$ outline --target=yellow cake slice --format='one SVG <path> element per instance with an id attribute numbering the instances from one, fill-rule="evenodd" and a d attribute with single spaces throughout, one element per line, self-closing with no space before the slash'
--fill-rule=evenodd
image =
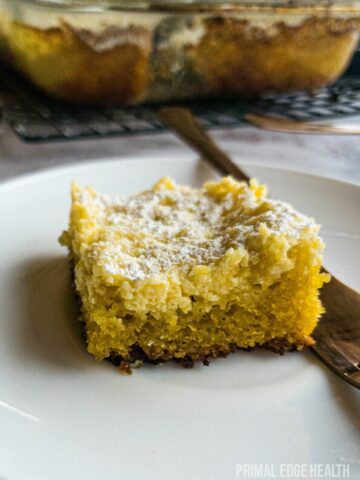
<path id="1" fill-rule="evenodd" d="M 312 219 L 297 212 L 289 204 L 267 198 L 265 187 L 252 180 L 249 185 L 226 177 L 217 182 L 207 182 L 199 189 L 176 185 L 168 178 L 164 178 L 148 190 L 127 198 L 103 196 L 91 188 L 72 185 L 72 203 L 69 229 L 61 236 L 61 243 L 69 248 L 76 290 L 81 306 L 81 319 L 84 323 L 88 351 L 100 360 L 108 358 L 126 370 L 145 361 L 156 363 L 174 359 L 188 367 L 197 359 L 206 364 L 212 358 L 226 355 L 236 349 L 260 346 L 280 351 L 302 348 L 313 343 L 311 334 L 323 309 L 317 292 L 329 276 L 320 272 L 324 245 L 318 234 L 319 227 Z"/>

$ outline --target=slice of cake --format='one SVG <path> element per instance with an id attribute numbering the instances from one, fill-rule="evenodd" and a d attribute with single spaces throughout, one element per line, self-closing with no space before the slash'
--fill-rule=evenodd
<path id="1" fill-rule="evenodd" d="M 90 188 L 72 187 L 72 203 L 69 229 L 61 236 L 61 243 L 68 247 L 74 272 L 74 285 L 81 304 L 81 319 L 84 323 L 88 351 L 98 359 L 109 358 L 126 370 L 145 361 L 156 363 L 174 359 L 188 367 L 198 359 L 208 364 L 209 359 L 226 355 L 236 349 L 260 346 L 280 352 L 313 344 L 311 334 L 323 310 L 318 295 L 319 289 L 329 276 L 320 272 L 324 245 L 318 235 L 319 227 L 312 219 L 296 212 L 289 204 L 266 198 L 266 188 L 253 181 L 248 185 L 228 177 L 216 182 L 208 182 L 200 189 L 176 185 L 168 178 L 163 178 L 149 190 L 127 198 L 102 196 Z"/>

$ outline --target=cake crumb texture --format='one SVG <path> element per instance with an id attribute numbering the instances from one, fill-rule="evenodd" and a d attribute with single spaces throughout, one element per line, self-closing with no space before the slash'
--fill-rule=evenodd
<path id="1" fill-rule="evenodd" d="M 225 355 L 239 348 L 280 345 L 280 350 L 298 348 L 313 343 L 311 334 L 323 309 L 317 293 L 329 275 L 320 272 L 324 245 L 318 234 L 319 226 L 310 218 L 297 212 L 287 203 L 268 199 L 265 187 L 252 180 L 249 185 L 226 177 L 218 181 L 207 182 L 199 189 L 176 185 L 170 178 L 163 178 L 150 189 L 126 198 L 101 195 L 91 188 L 83 188 L 76 184 L 72 185 L 72 203 L 69 228 L 61 237 L 60 242 L 68 247 L 74 268 L 74 285 L 81 304 L 81 318 L 85 326 L 88 351 L 100 360 L 106 358 L 115 359 L 124 365 L 133 364 L 140 365 L 143 361 L 158 362 L 174 359 L 184 364 Z"/>

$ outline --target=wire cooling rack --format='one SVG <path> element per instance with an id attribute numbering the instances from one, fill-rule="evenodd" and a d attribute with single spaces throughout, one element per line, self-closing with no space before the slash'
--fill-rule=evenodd
<path id="1" fill-rule="evenodd" d="M 100 108 L 79 107 L 57 102 L 45 96 L 31 86 L 21 77 L 5 67 L 0 67 L 0 81 L 8 92 L 4 96 L 3 112 L 4 118 L 20 138 L 29 142 L 44 142 L 54 140 L 70 140 L 111 136 L 134 135 L 162 132 L 167 129 L 157 119 L 156 112 L 158 107 L 148 106 L 121 108 L 104 107 Z M 248 100 L 210 101 L 191 102 L 186 104 L 194 113 L 205 128 L 222 127 L 233 127 L 244 124 L 243 116 L 245 112 L 272 114 L 293 119 L 308 120 L 325 119 L 360 114 L 360 76 L 346 76 L 333 85 L 310 93 L 302 92 L 287 94 L 267 94 L 257 99 Z"/>

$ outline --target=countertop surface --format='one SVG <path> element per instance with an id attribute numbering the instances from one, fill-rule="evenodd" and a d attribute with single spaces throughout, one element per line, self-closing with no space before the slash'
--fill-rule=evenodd
<path id="1" fill-rule="evenodd" d="M 223 149 L 235 158 L 249 162 L 305 172 L 360 183 L 360 136 L 306 135 L 269 132 L 251 127 L 243 126 L 235 128 L 212 130 L 210 133 Z M 4 181 L 26 173 L 46 168 L 79 162 L 93 161 L 98 159 L 133 158 L 151 154 L 165 158 L 184 149 L 189 155 L 189 150 L 171 133 L 125 137 L 34 144 L 25 143 L 18 139 L 6 124 L 0 134 L 0 180 Z M 354 117 L 346 122 L 360 123 L 360 117 Z"/>

